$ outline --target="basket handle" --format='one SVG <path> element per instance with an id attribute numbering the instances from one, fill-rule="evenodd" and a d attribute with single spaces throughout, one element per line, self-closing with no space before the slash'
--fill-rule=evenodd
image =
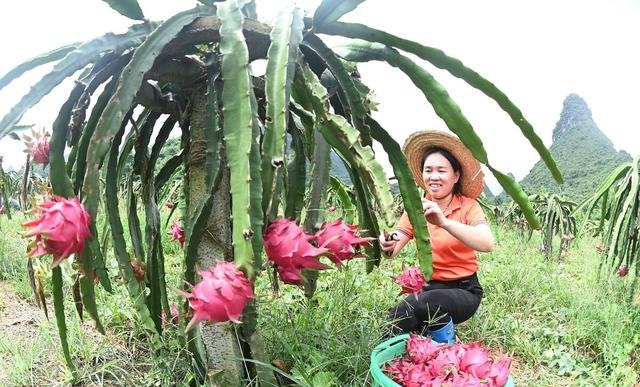
<path id="1" fill-rule="evenodd" d="M 372 355 L 378 354 L 380 352 L 387 349 L 392 346 L 400 342 L 407 340 L 409 336 L 409 334 L 404 334 L 396 336 L 395 336 L 381 343 L 373 349 Z"/>

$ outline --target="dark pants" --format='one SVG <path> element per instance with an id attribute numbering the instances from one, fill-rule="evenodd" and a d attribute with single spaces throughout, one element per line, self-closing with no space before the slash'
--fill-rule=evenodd
<path id="1" fill-rule="evenodd" d="M 392 335 L 411 332 L 426 335 L 426 331 L 440 328 L 448 322 L 450 316 L 455 324 L 463 322 L 472 317 L 479 307 L 483 295 L 483 291 L 476 274 L 471 276 L 453 281 L 439 281 L 435 280 L 429 281 L 429 285 L 423 287 L 422 292 L 417 295 L 411 294 L 389 311 L 388 319 L 392 322 L 391 331 Z"/>

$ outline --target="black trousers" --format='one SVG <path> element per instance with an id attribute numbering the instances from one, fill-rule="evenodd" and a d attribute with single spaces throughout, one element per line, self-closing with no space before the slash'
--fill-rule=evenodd
<path id="1" fill-rule="evenodd" d="M 411 294 L 389 311 L 388 318 L 391 322 L 391 334 L 411 333 L 426 334 L 427 329 L 435 330 L 449 322 L 449 315 L 455 324 L 463 322 L 472 317 L 479 307 L 484 292 L 475 273 L 468 277 L 453 281 L 443 281 L 433 280 L 423 287 L 422 292 L 417 295 Z"/>

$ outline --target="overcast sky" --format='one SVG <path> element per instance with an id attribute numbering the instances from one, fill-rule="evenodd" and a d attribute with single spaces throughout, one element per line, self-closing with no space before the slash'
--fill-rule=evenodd
<path id="1" fill-rule="evenodd" d="M 397 0 L 393 1 L 367 0 L 343 20 L 361 22 L 442 50 L 449 55 L 459 59 L 500 88 L 522 111 L 547 146 L 551 146 L 551 136 L 567 94 L 576 93 L 586 101 L 598 126 L 612 141 L 616 149 L 624 149 L 633 156 L 640 154 L 637 115 L 640 85 L 640 2 L 633 0 L 537 0 L 525 1 L 503 0 Z M 35 0 L 27 2 L 5 1 L 0 4 L 0 48 L 2 52 L 0 75 L 26 59 L 71 42 L 88 40 L 109 31 L 122 31 L 134 22 L 121 16 L 99 0 L 68 0 L 52 1 Z M 512 172 L 518 180 L 525 176 L 539 158 L 517 128 L 495 103 L 463 82 L 438 69 L 426 66 L 459 105 L 485 143 L 492 164 L 505 172 Z M 380 104 L 376 117 L 401 145 L 414 130 L 446 128 L 420 93 L 401 72 L 382 63 L 360 64 L 363 81 L 373 89 Z M 179 11 L 192 7 L 197 2 L 190 0 L 139 0 L 145 15 L 152 20 L 162 20 Z M 34 112 L 25 116 L 22 123 L 49 127 L 67 89 L 42 100 Z M 31 80 L 17 82 L 0 91 L 0 114 L 4 115 L 29 88 Z M 0 142 L 0 153 L 5 154 L 5 164 L 23 164 L 22 144 L 12 139 Z M 284 0 L 258 0 L 258 12 L 265 18 L 270 17 Z M 302 8 L 311 9 L 318 4 L 318 0 L 297 1 Z M 497 192 L 499 187 L 489 178 L 491 190 Z"/>

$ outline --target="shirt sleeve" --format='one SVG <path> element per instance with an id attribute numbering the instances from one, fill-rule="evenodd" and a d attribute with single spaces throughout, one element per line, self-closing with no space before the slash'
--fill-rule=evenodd
<path id="1" fill-rule="evenodd" d="M 414 238 L 413 227 L 411 223 L 410 223 L 408 215 L 406 211 L 404 211 L 396 227 L 396 230 L 401 232 L 406 235 L 410 238 Z"/>
<path id="2" fill-rule="evenodd" d="M 468 204 L 468 211 L 466 215 L 466 224 L 471 225 L 476 225 L 482 223 L 486 223 L 486 217 L 482 208 L 479 203 L 475 200 L 470 200 Z"/>

